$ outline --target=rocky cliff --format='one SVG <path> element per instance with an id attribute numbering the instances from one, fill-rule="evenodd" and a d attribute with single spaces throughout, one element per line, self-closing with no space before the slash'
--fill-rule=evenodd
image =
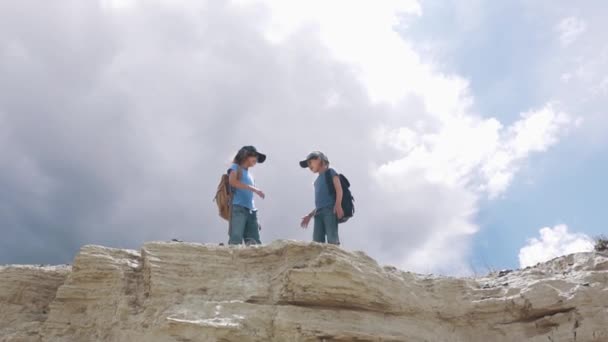
<path id="1" fill-rule="evenodd" d="M 608 256 L 594 253 L 569 255 L 529 269 L 494 274 L 480 278 L 454 278 L 425 276 L 403 272 L 391 267 L 382 267 L 363 253 L 350 253 L 334 246 L 292 242 L 276 242 L 264 247 L 226 247 L 184 243 L 151 242 L 144 245 L 140 251 L 123 250 L 94 246 L 83 246 L 72 267 L 7 266 L 0 268 L 0 341 L 277 341 L 608 341 Z"/>

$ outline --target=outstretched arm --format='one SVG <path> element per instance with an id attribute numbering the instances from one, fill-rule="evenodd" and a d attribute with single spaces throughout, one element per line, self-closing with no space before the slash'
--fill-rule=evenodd
<path id="1" fill-rule="evenodd" d="M 302 217 L 301 227 L 303 228 L 307 228 L 311 219 L 313 218 L 316 213 L 316 209 L 313 209 L 309 214 Z"/>
<path id="2" fill-rule="evenodd" d="M 262 198 L 264 198 L 265 194 L 260 190 L 253 186 L 245 184 L 238 179 L 237 178 L 237 171 L 233 170 L 229 175 L 229 184 L 234 188 L 252 191 Z"/>

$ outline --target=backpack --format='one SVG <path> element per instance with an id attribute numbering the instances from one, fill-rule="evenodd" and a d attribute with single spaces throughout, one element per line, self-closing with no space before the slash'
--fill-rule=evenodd
<path id="1" fill-rule="evenodd" d="M 343 196 L 341 204 L 344 212 L 344 217 L 337 222 L 342 223 L 347 222 L 350 218 L 354 216 L 355 210 L 355 206 L 354 204 L 355 200 L 350 190 L 350 183 L 348 179 L 342 174 L 338 174 L 342 188 L 343 192 Z M 331 172 L 326 172 L 326 181 L 328 185 L 330 194 L 333 196 L 336 196 L 336 192 L 332 177 L 331 176 Z M 333 169 L 327 170 L 329 171 Z"/>
<path id="2" fill-rule="evenodd" d="M 229 183 L 229 174 L 231 170 L 228 170 L 228 172 L 222 175 L 219 183 L 217 189 L 216 194 L 214 200 L 218 208 L 218 212 L 220 217 L 228 221 L 230 220 L 231 214 L 231 209 L 233 194 L 232 188 Z M 242 174 L 242 173 L 239 167 L 237 174 L 237 179 L 240 179 Z"/>

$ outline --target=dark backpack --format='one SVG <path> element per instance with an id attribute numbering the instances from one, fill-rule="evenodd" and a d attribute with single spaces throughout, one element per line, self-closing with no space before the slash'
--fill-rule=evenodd
<path id="1" fill-rule="evenodd" d="M 342 223 L 347 222 L 350 218 L 354 216 L 355 210 L 355 206 L 354 204 L 355 200 L 350 190 L 350 183 L 346 177 L 342 174 L 338 174 L 341 184 L 343 192 L 343 196 L 341 204 L 344 212 L 344 218 L 340 219 L 338 223 Z M 331 174 L 331 169 L 326 172 L 326 182 L 327 182 L 330 194 L 335 197 L 336 196 L 336 192 L 335 188 Z"/>

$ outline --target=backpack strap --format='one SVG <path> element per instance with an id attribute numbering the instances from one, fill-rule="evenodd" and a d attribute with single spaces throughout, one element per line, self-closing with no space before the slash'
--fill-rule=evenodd
<path id="1" fill-rule="evenodd" d="M 240 181 L 242 177 L 242 168 L 241 166 L 237 166 L 237 175 L 236 173 L 237 180 L 239 180 Z M 231 193 L 234 193 L 236 189 L 233 187 L 228 183 L 228 187 L 229 187 Z M 227 170 L 228 177 L 233 170 L 231 168 Z"/>
<path id="2" fill-rule="evenodd" d="M 334 169 L 330 168 L 328 168 L 325 172 L 326 181 L 328 188 L 329 192 L 332 196 L 336 196 L 336 190 L 333 181 L 332 173 L 331 171 L 335 172 L 337 175 L 337 173 Z"/>
<path id="3" fill-rule="evenodd" d="M 232 205 L 233 207 L 232 200 L 232 195 L 233 197 L 236 189 L 234 188 L 228 184 L 229 190 L 230 188 L 231 198 L 229 202 L 230 212 L 232 211 Z M 228 235 L 229 237 L 232 233 L 232 215 L 230 214 L 228 221 L 229 222 Z M 237 165 L 237 180 L 240 180 L 242 177 L 242 167 L 239 165 Z M 233 170 L 231 168 L 227 170 L 228 177 Z"/>
<path id="4" fill-rule="evenodd" d="M 242 172 L 243 174 L 242 168 L 241 166 L 237 166 L 237 180 L 241 180 L 242 178 Z M 229 174 L 233 171 L 232 169 L 228 169 L 227 172 L 228 175 L 231 175 Z"/>

